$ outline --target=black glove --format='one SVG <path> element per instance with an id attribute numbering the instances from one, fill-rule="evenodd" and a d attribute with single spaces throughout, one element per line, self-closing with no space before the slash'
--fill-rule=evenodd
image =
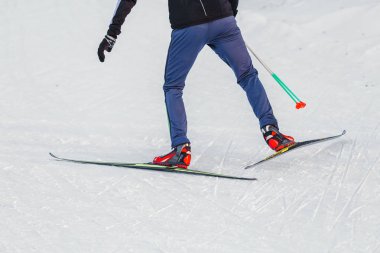
<path id="1" fill-rule="evenodd" d="M 105 57 L 104 51 L 111 52 L 114 45 L 117 39 L 109 35 L 106 35 L 105 37 L 100 44 L 98 50 L 98 56 L 100 61 L 104 63 Z"/>

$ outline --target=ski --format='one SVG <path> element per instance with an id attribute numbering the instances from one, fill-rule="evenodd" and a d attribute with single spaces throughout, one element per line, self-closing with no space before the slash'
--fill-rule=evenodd
<path id="1" fill-rule="evenodd" d="M 202 176 L 222 178 L 228 179 L 243 180 L 257 180 L 257 178 L 245 177 L 234 176 L 216 173 L 201 171 L 199 170 L 185 169 L 173 166 L 172 167 L 152 164 L 153 163 L 130 163 L 108 162 L 102 162 L 94 161 L 78 160 L 62 158 L 55 155 L 51 153 L 49 153 L 52 157 L 59 161 L 63 161 L 84 164 L 89 164 L 105 166 L 110 166 L 127 168 L 147 170 L 173 173 L 177 173 Z"/>
<path id="2" fill-rule="evenodd" d="M 267 157 L 253 164 L 248 165 L 243 169 L 248 169 L 254 167 L 267 161 L 275 158 L 288 152 L 299 148 L 318 143 L 322 142 L 327 141 L 338 138 L 346 134 L 346 130 L 344 130 L 341 134 L 328 137 L 310 140 L 301 142 L 297 142 L 294 144 L 279 151 L 274 154 Z"/>

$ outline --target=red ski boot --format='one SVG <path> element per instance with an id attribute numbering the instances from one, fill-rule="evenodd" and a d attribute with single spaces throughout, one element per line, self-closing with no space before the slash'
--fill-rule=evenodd
<path id="1" fill-rule="evenodd" d="M 153 164 L 168 166 L 174 166 L 186 169 L 190 165 L 191 157 L 191 148 L 189 143 L 185 143 L 180 145 L 176 147 L 169 153 L 165 155 L 161 156 L 155 157 L 153 161 Z"/>
<path id="2" fill-rule="evenodd" d="M 285 148 L 294 144 L 295 144 L 294 138 L 290 136 L 287 136 L 279 132 L 278 128 L 271 125 L 267 125 L 261 129 L 263 136 L 269 147 L 277 152 Z"/>

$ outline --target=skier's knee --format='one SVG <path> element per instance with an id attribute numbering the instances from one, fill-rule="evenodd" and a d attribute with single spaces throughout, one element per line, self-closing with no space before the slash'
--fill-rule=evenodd
<path id="1" fill-rule="evenodd" d="M 237 82 L 244 90 L 246 87 L 246 86 L 251 84 L 250 80 L 253 79 L 257 78 L 258 74 L 258 71 L 254 68 L 249 68 L 249 69 L 239 76 L 237 80 Z"/>
<path id="2" fill-rule="evenodd" d="M 163 84 L 163 89 L 165 93 L 171 91 L 171 90 L 174 91 L 181 91 L 181 93 L 184 88 L 185 84 L 183 83 L 169 83 L 165 82 L 164 86 Z"/>

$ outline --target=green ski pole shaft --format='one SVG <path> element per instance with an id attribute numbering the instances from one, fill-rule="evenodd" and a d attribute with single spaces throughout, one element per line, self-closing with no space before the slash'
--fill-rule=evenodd
<path id="1" fill-rule="evenodd" d="M 247 45 L 246 45 L 248 49 L 263 66 L 276 81 L 281 87 L 296 104 L 296 109 L 300 109 L 305 107 L 306 105 L 306 103 L 302 102 L 287 85 L 276 75 L 262 59 Z"/>

